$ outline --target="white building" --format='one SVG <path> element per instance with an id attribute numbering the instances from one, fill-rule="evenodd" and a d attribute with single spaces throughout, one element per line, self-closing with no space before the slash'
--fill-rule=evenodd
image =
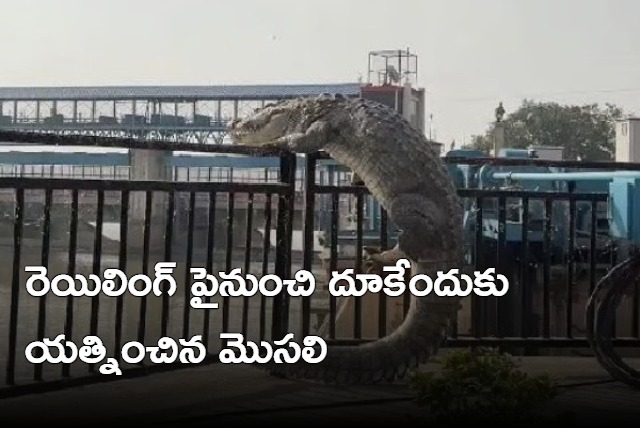
<path id="1" fill-rule="evenodd" d="M 626 118 L 628 119 L 619 120 L 616 124 L 615 160 L 618 162 L 640 162 L 640 118 Z"/>

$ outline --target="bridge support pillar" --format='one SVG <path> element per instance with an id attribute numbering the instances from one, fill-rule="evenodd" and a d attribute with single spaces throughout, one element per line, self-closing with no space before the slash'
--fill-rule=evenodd
<path id="1" fill-rule="evenodd" d="M 167 151 L 157 150 L 150 150 L 132 149 L 129 154 L 130 158 L 130 180 L 135 181 L 167 181 L 171 179 L 171 163 L 172 153 Z M 130 224 L 143 226 L 145 221 L 146 201 L 146 196 L 144 192 L 133 192 L 130 201 Z M 163 221 L 166 215 L 166 195 L 158 192 L 152 196 L 152 209 L 151 213 L 152 227 L 158 226 L 155 220 Z M 162 234 L 153 233 L 154 237 Z"/>
<path id="2" fill-rule="evenodd" d="M 129 153 L 130 181 L 167 181 L 171 179 L 171 163 L 172 151 L 131 149 Z M 130 269 L 136 269 L 129 274 L 137 274 L 142 272 L 144 241 L 144 230 L 147 202 L 147 192 L 141 191 L 135 191 L 130 193 L 129 205 L 128 254 Z M 166 192 L 151 192 L 151 205 L 149 239 L 149 251 L 147 265 L 147 275 L 153 279 L 155 275 L 154 270 L 155 264 L 164 260 L 166 220 L 173 221 L 172 217 L 167 220 L 167 204 L 168 200 Z M 148 343 L 155 343 L 162 333 L 162 301 L 160 297 L 151 296 L 147 301 L 146 314 L 145 338 Z"/>

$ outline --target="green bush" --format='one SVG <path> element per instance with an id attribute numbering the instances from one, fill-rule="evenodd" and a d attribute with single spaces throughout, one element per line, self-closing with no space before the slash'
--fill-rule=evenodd
<path id="1" fill-rule="evenodd" d="M 441 366 L 437 371 L 416 371 L 411 374 L 410 381 L 412 387 L 417 393 L 417 405 L 427 408 L 427 419 L 445 422 L 461 422 L 494 421 L 507 422 L 530 421 L 539 416 L 543 406 L 554 398 L 557 392 L 555 385 L 547 375 L 531 376 L 519 370 L 510 355 L 493 348 L 478 348 L 471 350 L 461 350 L 453 351 L 437 361 Z"/>

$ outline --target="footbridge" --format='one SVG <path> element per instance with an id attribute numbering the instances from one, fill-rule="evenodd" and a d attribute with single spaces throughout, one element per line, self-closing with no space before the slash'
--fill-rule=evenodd
<path id="1" fill-rule="evenodd" d="M 222 144 L 225 140 L 228 123 L 271 101 L 326 93 L 340 93 L 346 96 L 358 96 L 361 92 L 361 85 L 357 83 L 339 83 L 335 84 L 183 86 L 107 86 L 85 87 L 0 87 L 0 127 L 6 130 L 51 132 L 67 134 L 71 133 L 177 141 Z"/>

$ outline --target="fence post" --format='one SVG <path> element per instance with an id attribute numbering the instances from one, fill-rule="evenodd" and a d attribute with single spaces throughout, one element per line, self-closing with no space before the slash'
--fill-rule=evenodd
<path id="1" fill-rule="evenodd" d="M 291 252 L 293 229 L 293 222 L 295 206 L 296 158 L 295 153 L 283 153 L 280 157 L 280 181 L 288 185 L 287 191 L 279 194 L 277 219 L 276 234 L 275 274 L 284 279 L 289 279 L 291 275 Z M 285 288 L 280 294 L 274 297 L 272 317 L 272 341 L 279 340 L 285 336 L 288 328 L 289 310 L 289 297 Z"/>
<path id="2" fill-rule="evenodd" d="M 315 194 L 317 157 L 317 153 L 311 153 L 306 155 L 306 159 L 304 175 L 304 204 L 303 237 L 303 269 L 312 272 L 314 254 L 314 244 Z M 302 298 L 302 336 L 309 335 L 310 331 L 311 311 L 311 296 Z"/>

